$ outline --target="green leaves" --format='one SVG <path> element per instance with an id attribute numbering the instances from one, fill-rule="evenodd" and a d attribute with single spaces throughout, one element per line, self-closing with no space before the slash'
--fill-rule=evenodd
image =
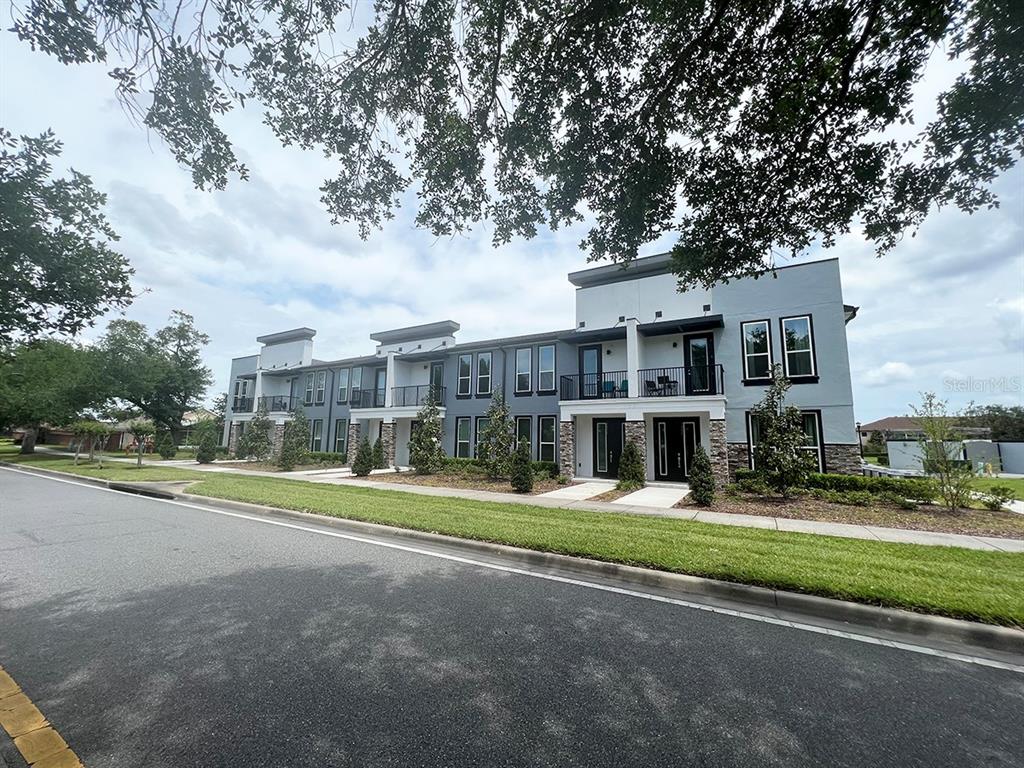
<path id="1" fill-rule="evenodd" d="M 1024 5 L 1016 0 L 862 0 L 683 0 L 671 3 L 565 3 L 510 0 L 379 0 L 351 33 L 335 25 L 356 8 L 338 0 L 215 0 L 181 23 L 176 5 L 152 0 L 104 0 L 84 5 L 35 0 L 16 18 L 20 38 L 68 63 L 104 59 L 111 49 L 131 64 L 112 69 L 120 96 L 130 103 L 147 84 L 153 98 L 145 117 L 200 186 L 222 187 L 231 174 L 246 175 L 219 120 L 234 105 L 256 98 L 282 143 L 322 150 L 338 169 L 321 187 L 333 220 L 355 221 L 365 238 L 416 192 L 417 224 L 440 236 L 458 233 L 485 217 L 493 223 L 495 243 L 578 221 L 588 212 L 597 221 L 583 242 L 593 258 L 626 259 L 667 231 L 679 233 L 674 262 L 685 286 L 756 273 L 818 241 L 827 247 L 856 225 L 883 254 L 937 206 L 952 203 L 967 211 L 997 203 L 989 188 L 993 178 L 1017 162 L 1024 144 Z M 932 54 L 942 46 L 969 67 L 938 103 L 938 117 L 911 142 L 894 141 L 886 130 L 908 119 L 915 86 Z"/>
<path id="2" fill-rule="evenodd" d="M 133 299 L 129 280 L 133 272 L 125 258 L 110 248 L 117 237 L 104 216 L 105 196 L 94 188 L 89 177 L 73 170 L 67 178 L 51 178 L 52 158 L 60 157 L 61 145 L 49 130 L 38 137 L 14 138 L 12 134 L 0 128 L 0 307 L 0 343 L 52 334 L 75 335 L 108 309 L 127 306 Z"/>

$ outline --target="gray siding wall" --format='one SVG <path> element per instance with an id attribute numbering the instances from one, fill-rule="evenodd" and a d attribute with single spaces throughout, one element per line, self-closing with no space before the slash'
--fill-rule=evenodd
<path id="1" fill-rule="evenodd" d="M 714 311 L 723 315 L 724 326 L 716 335 L 716 361 L 724 366 L 727 403 L 727 442 L 743 442 L 747 440 L 745 413 L 764 396 L 766 386 L 743 384 L 741 323 L 750 320 L 769 320 L 773 363 L 782 363 L 781 317 L 811 314 L 819 382 L 794 384 L 789 391 L 787 402 L 806 410 L 820 410 L 825 443 L 857 443 L 843 303 L 838 260 L 832 260 L 778 270 L 777 278 L 744 279 L 714 288 Z"/>
<path id="2" fill-rule="evenodd" d="M 228 442 L 229 432 L 231 422 L 234 388 L 236 379 L 247 374 L 255 374 L 259 355 L 252 355 L 245 357 L 232 359 L 227 395 L 224 426 L 221 438 L 221 446 L 226 446 Z"/>

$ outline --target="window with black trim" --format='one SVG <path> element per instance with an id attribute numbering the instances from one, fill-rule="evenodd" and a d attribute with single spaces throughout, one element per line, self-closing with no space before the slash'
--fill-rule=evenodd
<path id="1" fill-rule="evenodd" d="M 781 319 L 783 351 L 785 372 L 788 377 L 815 376 L 816 372 L 813 338 L 812 320 L 810 315 L 785 318 Z"/>
<path id="2" fill-rule="evenodd" d="M 518 416 L 516 419 L 516 442 L 517 446 L 524 440 L 530 443 L 531 447 L 531 455 L 534 451 L 532 437 L 532 418 L 529 416 Z"/>
<path id="3" fill-rule="evenodd" d="M 462 396 L 467 396 L 471 394 L 472 376 L 472 354 L 461 354 L 458 359 L 458 372 L 457 395 Z"/>
<path id="4" fill-rule="evenodd" d="M 314 419 L 310 421 L 310 450 L 316 452 L 322 451 L 323 423 L 323 419 Z"/>
<path id="5" fill-rule="evenodd" d="M 767 379 L 771 377 L 771 346 L 769 322 L 763 319 L 762 321 L 749 321 L 741 323 L 741 330 L 743 350 L 744 379 L 749 380 Z"/>
<path id="6" fill-rule="evenodd" d="M 348 435 L 348 427 L 349 423 L 347 419 L 337 419 L 335 422 L 335 430 L 334 453 L 346 454 L 348 449 L 347 443 Z"/>
<path id="7" fill-rule="evenodd" d="M 553 392 L 555 389 L 555 345 L 543 345 L 538 347 L 538 390 L 541 392 Z"/>
<path id="8" fill-rule="evenodd" d="M 532 348 L 521 348 L 516 350 L 515 365 L 516 363 L 516 376 L 515 393 L 530 393 L 532 386 Z"/>
<path id="9" fill-rule="evenodd" d="M 350 379 L 351 403 L 357 405 L 361 397 L 361 393 L 362 367 L 353 367 Z"/>
<path id="10" fill-rule="evenodd" d="M 338 371 L 338 384 L 337 403 L 344 403 L 348 400 L 349 384 L 350 370 L 346 368 Z"/>
<path id="11" fill-rule="evenodd" d="M 306 375 L 304 399 L 304 405 L 312 405 L 313 401 L 315 386 L 315 374 L 311 372 Z"/>
<path id="12" fill-rule="evenodd" d="M 804 411 L 802 415 L 802 423 L 805 440 L 799 449 L 813 455 L 818 472 L 823 471 L 823 452 L 821 442 L 821 428 L 820 413 L 816 411 Z M 748 434 L 749 467 L 755 469 L 755 452 L 760 440 L 760 422 L 756 416 L 747 412 Z"/>
<path id="13" fill-rule="evenodd" d="M 326 380 L 326 371 L 318 371 L 316 377 L 315 404 L 320 405 L 324 404 L 325 400 Z"/>
<path id="14" fill-rule="evenodd" d="M 538 419 L 538 460 L 555 462 L 557 433 L 557 425 L 555 416 L 540 416 Z"/>
<path id="15" fill-rule="evenodd" d="M 474 455 L 478 457 L 480 456 L 479 448 L 481 440 L 490 422 L 490 417 L 476 417 L 476 428 L 474 446 Z"/>
<path id="16" fill-rule="evenodd" d="M 492 352 L 482 352 L 477 354 L 477 372 L 476 395 L 487 395 L 491 394 L 491 384 L 492 378 L 491 374 L 492 356 Z"/>
<path id="17" fill-rule="evenodd" d="M 470 417 L 458 417 L 456 420 L 456 429 L 455 456 L 459 458 L 471 458 L 471 421 Z"/>

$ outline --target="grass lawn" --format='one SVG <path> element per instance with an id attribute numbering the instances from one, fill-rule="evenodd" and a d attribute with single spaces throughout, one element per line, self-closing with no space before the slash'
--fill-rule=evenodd
<path id="1" fill-rule="evenodd" d="M 83 458 L 76 467 L 72 458 L 43 454 L 22 455 L 11 451 L 4 445 L 0 445 L 0 460 L 16 464 L 23 464 L 70 473 L 83 476 L 116 481 L 152 482 L 201 479 L 206 475 L 198 471 L 174 467 L 144 466 L 140 468 L 132 464 L 109 461 L 104 462 L 102 468 L 96 463 L 90 464 Z"/>
<path id="2" fill-rule="evenodd" d="M 286 479 L 217 475 L 208 475 L 190 489 L 194 494 L 261 504 L 627 564 L 1006 625 L 1024 626 L 1024 554 L 986 552 L 959 548 L 887 543 L 699 523 L 674 519 L 471 501 L 447 497 L 412 496 L 398 491 L 310 484 Z"/>
<path id="3" fill-rule="evenodd" d="M 1016 499 L 1020 500 L 1024 500 L 1024 478 L 974 478 L 971 482 L 975 490 L 983 492 L 987 492 L 993 486 L 1005 486 L 1013 489 Z"/>

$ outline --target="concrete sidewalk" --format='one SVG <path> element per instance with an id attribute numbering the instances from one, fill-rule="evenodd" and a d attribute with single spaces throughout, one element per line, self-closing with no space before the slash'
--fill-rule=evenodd
<path id="1" fill-rule="evenodd" d="M 694 507 L 670 508 L 623 504 L 621 498 L 615 502 L 601 502 L 553 497 L 546 494 L 527 496 L 510 493 L 420 485 L 355 478 L 341 470 L 315 474 L 255 471 L 222 466 L 197 464 L 187 467 L 192 470 L 296 480 L 313 483 L 396 491 L 431 496 L 450 497 L 481 501 L 557 508 L 633 514 L 681 519 L 707 523 L 806 533 L 878 541 L 949 546 L 991 551 L 1024 552 L 1024 540 L 870 526 L 718 512 Z M 160 467 L 164 462 L 152 461 L 147 464 Z M 49 453 L 65 454 L 61 451 L 48 450 Z"/>

